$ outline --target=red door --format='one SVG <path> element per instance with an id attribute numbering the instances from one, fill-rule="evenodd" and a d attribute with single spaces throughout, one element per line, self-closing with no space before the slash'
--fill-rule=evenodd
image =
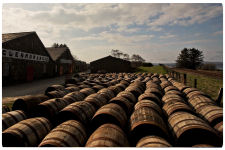
<path id="1" fill-rule="evenodd" d="M 27 69 L 27 81 L 32 81 L 34 76 L 34 70 L 32 66 L 28 66 Z"/>

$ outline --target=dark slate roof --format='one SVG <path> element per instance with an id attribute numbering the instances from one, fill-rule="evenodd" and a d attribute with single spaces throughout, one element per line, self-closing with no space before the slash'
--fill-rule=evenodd
<path id="1" fill-rule="evenodd" d="M 25 36 L 27 36 L 27 35 L 35 33 L 36 32 L 21 32 L 17 33 L 6 33 L 2 34 L 2 43 L 15 39 Z"/>
<path id="2" fill-rule="evenodd" d="M 105 57 L 104 57 L 94 61 L 93 61 L 89 63 L 93 63 L 106 59 L 112 59 L 117 60 L 123 62 L 129 63 L 131 62 L 126 60 L 119 58 L 114 57 L 110 55 Z"/>
<path id="3" fill-rule="evenodd" d="M 69 49 L 66 47 L 59 48 L 49 47 L 50 48 L 46 48 L 52 59 L 55 61 L 66 51 Z"/>

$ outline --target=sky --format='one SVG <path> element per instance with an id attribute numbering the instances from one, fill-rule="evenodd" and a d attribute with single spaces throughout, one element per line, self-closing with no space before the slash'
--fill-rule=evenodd
<path id="1" fill-rule="evenodd" d="M 66 43 L 74 56 L 83 61 L 90 62 L 109 55 L 112 49 L 117 49 L 130 55 L 134 54 L 138 54 L 144 58 L 146 62 L 159 63 L 174 63 L 182 48 L 196 48 L 204 52 L 204 61 L 212 61 L 223 62 L 223 9 L 222 4 L 208 4 L 204 3 L 198 4 L 172 4 L 174 3 L 166 4 L 150 4 L 125 4 L 127 3 L 102 4 L 98 3 L 94 4 L 83 3 L 63 4 L 58 3 L 52 4 L 45 3 L 41 4 L 34 3 L 30 4 L 18 4 L 13 3 L 9 4 L 3 4 L 2 13 L 2 33 L 25 32 L 36 31 L 41 40 L 46 47 L 50 47 L 54 43 Z"/>

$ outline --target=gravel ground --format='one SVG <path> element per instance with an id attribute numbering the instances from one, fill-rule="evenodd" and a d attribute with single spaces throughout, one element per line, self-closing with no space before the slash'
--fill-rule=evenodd
<path id="1" fill-rule="evenodd" d="M 2 87 L 2 103 L 6 103 L 10 101 L 13 101 L 15 97 L 27 95 L 42 94 L 43 94 L 46 88 L 51 85 L 56 84 L 63 84 L 65 81 L 66 76 L 60 76 L 62 77 L 58 77 L 46 79 L 37 80 L 27 83 L 19 84 L 10 86 Z"/>

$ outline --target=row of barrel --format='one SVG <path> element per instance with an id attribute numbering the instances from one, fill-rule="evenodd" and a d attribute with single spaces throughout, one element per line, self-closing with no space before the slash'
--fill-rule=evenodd
<path id="1" fill-rule="evenodd" d="M 33 98 L 32 100 L 19 100 L 24 102 L 23 104 L 16 101 L 13 106 L 13 111 L 3 114 L 3 116 L 7 114 L 9 119 L 2 119 L 10 125 L 6 126 L 3 132 L 3 146 L 52 146 L 59 147 L 63 146 L 72 147 L 78 146 L 79 147 L 85 146 L 90 147 L 126 147 L 130 146 L 145 147 L 169 147 L 173 146 L 188 147 L 217 147 L 222 145 L 223 124 L 222 121 L 223 116 L 221 107 L 217 106 L 215 102 L 210 97 L 198 90 L 184 85 L 165 75 L 147 73 L 137 74 L 113 73 L 115 74 L 91 74 L 80 79 L 75 79 L 67 80 L 65 86 L 55 85 L 47 88 L 45 95 L 51 99 L 45 100 L 41 100 Z M 15 121 L 11 123 L 10 119 Z"/>

